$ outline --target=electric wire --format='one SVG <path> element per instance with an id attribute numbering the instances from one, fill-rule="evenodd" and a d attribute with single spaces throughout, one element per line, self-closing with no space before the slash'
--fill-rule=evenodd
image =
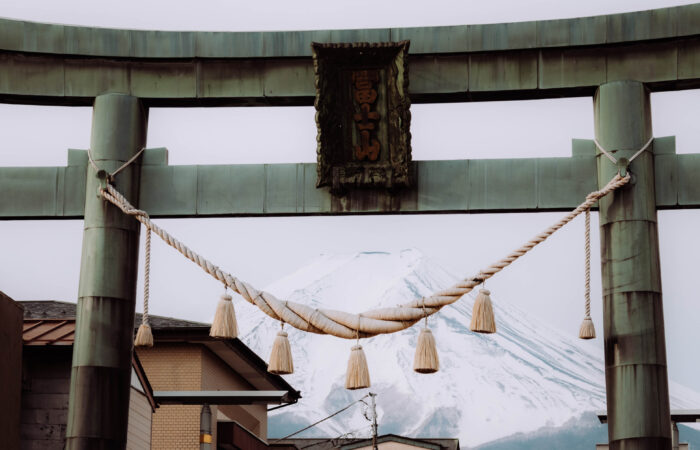
<path id="1" fill-rule="evenodd" d="M 360 402 L 366 398 L 370 396 L 368 394 L 355 401 L 354 401 L 343 408 L 324 418 L 295 432 L 288 435 L 284 437 L 270 441 L 271 443 L 275 443 L 289 438 L 309 429 L 343 412 L 348 409 L 352 406 Z"/>
<path id="2" fill-rule="evenodd" d="M 361 441 L 367 438 L 356 438 L 351 436 L 358 432 L 363 431 L 368 427 L 364 427 L 348 432 L 344 433 L 334 438 L 330 438 L 326 439 L 306 445 L 302 447 L 299 447 L 299 450 L 302 450 L 329 442 L 338 441 L 341 439 L 351 439 L 357 441 Z"/>

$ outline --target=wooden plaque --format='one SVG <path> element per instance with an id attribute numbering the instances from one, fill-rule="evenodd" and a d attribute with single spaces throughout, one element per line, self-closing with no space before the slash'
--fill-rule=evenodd
<path id="1" fill-rule="evenodd" d="M 316 87 L 316 107 L 318 176 L 317 187 L 329 186 L 337 193 L 352 187 L 383 187 L 391 190 L 410 185 L 409 167 L 411 160 L 410 133 L 410 101 L 408 95 L 408 76 L 407 57 L 409 41 L 393 43 L 312 44 Z"/>

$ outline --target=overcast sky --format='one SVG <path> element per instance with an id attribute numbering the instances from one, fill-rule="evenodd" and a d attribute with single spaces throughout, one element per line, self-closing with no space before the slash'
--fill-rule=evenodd
<path id="1" fill-rule="evenodd" d="M 457 276 L 473 275 L 555 221 L 561 214 L 522 214 L 518 215 L 457 215 L 159 220 L 160 225 L 223 268 L 260 288 L 295 270 L 322 253 L 380 250 L 393 251 L 414 246 Z M 0 17 L 49 22 L 127 28 L 242 31 L 255 30 L 424 26 L 515 21 L 594 15 L 676 5 L 688 2 L 658 1 L 446 1 L 268 1 L 246 2 L 218 1 L 181 2 L 163 1 L 0 1 Z M 572 138 L 593 138 L 593 115 L 591 98 L 412 106 L 413 159 L 447 159 L 569 156 Z M 169 148 L 171 164 L 205 164 L 315 162 L 315 129 L 313 108 L 269 108 L 151 109 L 147 146 Z M 581 217 L 489 282 L 493 300 L 515 303 L 555 326 L 576 335 L 583 313 L 583 222 Z M 82 221 L 0 222 L 0 289 L 15 299 L 51 299 L 76 301 L 82 234 Z M 669 373 L 671 378 L 700 391 L 700 360 L 697 344 L 697 325 L 700 321 L 699 282 L 695 265 L 700 247 L 697 231 L 700 215 L 697 211 L 659 212 L 659 226 Z M 0 125 L 4 141 L 0 145 L 0 166 L 65 166 L 67 148 L 89 147 L 91 109 L 0 105 Z M 151 313 L 205 321 L 210 321 L 221 287 L 201 270 L 155 239 L 152 260 Z M 684 91 L 652 95 L 654 136 L 676 135 L 678 153 L 695 153 L 700 147 L 700 91 Z M 597 217 L 593 215 L 593 314 L 597 329 L 602 334 Z M 601 338 L 590 344 L 603 347 Z"/>

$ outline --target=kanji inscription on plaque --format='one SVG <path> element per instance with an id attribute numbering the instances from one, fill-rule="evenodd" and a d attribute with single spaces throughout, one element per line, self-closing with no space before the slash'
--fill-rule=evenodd
<path id="1" fill-rule="evenodd" d="M 380 144 L 376 137 L 376 129 L 380 118 L 379 113 L 374 109 L 378 94 L 376 88 L 376 84 L 379 80 L 379 76 L 377 70 L 360 70 L 352 73 L 354 99 L 361 112 L 353 114 L 360 137 L 360 143 L 355 146 L 355 155 L 357 159 L 361 161 L 367 159 L 371 161 L 377 161 L 380 150 Z"/>
<path id="2" fill-rule="evenodd" d="M 385 188 L 396 189 L 410 184 L 410 102 L 408 96 L 408 75 L 407 64 L 408 40 L 396 43 L 360 44 L 312 44 L 314 63 L 316 87 L 318 173 L 317 187 L 328 186 L 339 193 L 353 187 Z"/>

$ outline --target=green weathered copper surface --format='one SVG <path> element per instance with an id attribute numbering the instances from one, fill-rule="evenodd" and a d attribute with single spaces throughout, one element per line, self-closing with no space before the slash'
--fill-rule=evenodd
<path id="1" fill-rule="evenodd" d="M 284 59 L 155 60 L 80 58 L 7 52 L 0 51 L 0 101 L 18 103 L 89 105 L 93 97 L 108 92 L 119 92 L 141 97 L 149 105 L 157 106 L 280 105 L 312 105 L 315 92 L 312 62 L 310 58 Z M 621 47 L 604 45 L 590 48 L 572 47 L 445 55 L 410 55 L 409 70 L 416 80 L 409 86 L 409 95 L 414 103 L 428 102 L 490 100 L 590 95 L 599 83 L 632 78 L 648 83 L 651 90 L 670 90 L 700 87 L 700 45 L 695 38 L 680 38 L 670 41 L 640 42 Z"/>
<path id="2" fill-rule="evenodd" d="M 648 151 L 639 155 L 628 167 L 633 179 L 629 184 L 600 200 L 601 258 L 603 293 L 605 363 L 609 442 L 611 450 L 644 450 L 669 449 L 671 445 L 670 415 L 656 215 L 654 155 Z M 641 82 L 621 81 L 602 85 L 594 98 L 596 136 L 602 146 L 610 151 L 617 158 L 629 158 L 652 137 L 649 92 Z M 617 168 L 604 155 L 598 154 L 598 181 L 601 188 L 616 174 Z"/>
<path id="3" fill-rule="evenodd" d="M 411 40 L 411 54 L 428 54 L 516 50 L 543 47 L 585 46 L 671 38 L 697 35 L 700 24 L 700 6 L 696 4 L 677 7 L 592 17 L 494 24 L 432 27 L 263 32 L 206 32 L 129 30 L 47 24 L 0 18 L 0 49 L 20 52 L 127 58 L 226 58 L 311 57 L 310 42 L 379 42 Z"/>
<path id="4" fill-rule="evenodd" d="M 88 165 L 85 152 L 69 151 L 69 168 L 82 174 L 83 190 L 85 213 L 83 243 L 72 368 L 66 443 L 67 449 L 124 449 L 126 444 L 127 422 L 129 405 L 139 234 L 138 223 L 98 196 L 98 190 L 102 183 L 92 166 Z M 116 94 L 98 96 L 94 104 L 91 150 L 98 168 L 113 172 L 146 144 L 147 111 L 136 97 Z M 115 186 L 129 198 L 138 198 L 141 163 L 137 160 L 115 177 Z M 163 159 L 164 152 L 156 150 L 151 153 L 152 159 Z"/>
<path id="5" fill-rule="evenodd" d="M 617 80 L 633 79 L 647 83 L 651 90 L 700 88 L 700 4 L 670 8 L 604 16 L 501 24 L 414 28 L 269 32 L 177 32 L 109 29 L 47 24 L 0 19 L 0 101 L 24 103 L 90 105 L 95 96 L 109 92 L 119 92 L 140 97 L 148 105 L 188 106 L 197 105 L 312 105 L 315 91 L 310 43 L 411 41 L 409 69 L 412 78 L 409 93 L 413 102 L 435 102 L 465 100 L 485 100 L 592 95 L 599 84 Z"/>
<path id="6" fill-rule="evenodd" d="M 316 165 L 308 163 L 287 164 L 168 166 L 166 149 L 149 149 L 144 154 L 138 203 L 153 217 L 178 217 L 294 215 L 385 213 L 559 211 L 573 208 L 582 202 L 586 194 L 596 189 L 596 167 L 593 141 L 573 140 L 573 157 L 506 160 L 415 161 L 413 165 L 415 183 L 413 187 L 397 194 L 361 190 L 335 199 L 327 189 L 315 189 Z M 0 197 L 0 220 L 50 218 L 81 218 L 83 214 L 87 156 L 85 151 L 69 150 L 68 167 L 42 168 L 0 168 L 0 190 L 6 194 Z M 667 137 L 654 140 L 656 205 L 659 209 L 700 208 L 700 186 L 695 178 L 700 171 L 700 155 L 691 154 L 675 155 L 675 138 Z"/>

